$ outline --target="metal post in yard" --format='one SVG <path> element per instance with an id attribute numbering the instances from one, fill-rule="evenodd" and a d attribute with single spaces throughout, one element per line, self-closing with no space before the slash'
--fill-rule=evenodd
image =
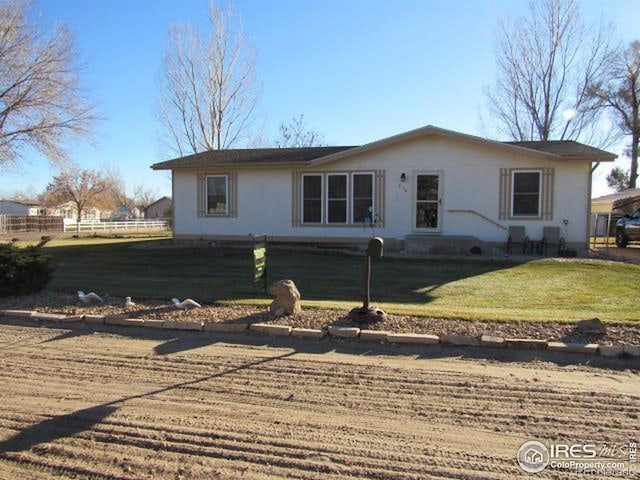
<path id="1" fill-rule="evenodd" d="M 609 248 L 609 237 L 610 233 L 611 215 L 611 210 L 608 214 L 606 232 L 606 249 L 608 252 Z"/>
<path id="2" fill-rule="evenodd" d="M 267 281 L 268 271 L 266 262 L 267 242 L 267 236 L 265 233 L 264 238 L 265 257 L 264 276 L 264 292 L 267 293 L 268 289 L 268 279 Z"/>
<path id="3" fill-rule="evenodd" d="M 368 310 L 370 305 L 370 272 L 371 258 L 369 254 L 365 254 L 364 277 L 364 288 L 363 309 Z"/>

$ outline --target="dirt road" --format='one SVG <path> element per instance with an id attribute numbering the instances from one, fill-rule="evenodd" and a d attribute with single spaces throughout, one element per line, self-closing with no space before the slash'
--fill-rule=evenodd
<path id="1" fill-rule="evenodd" d="M 51 478 L 136 479 L 146 478 L 259 479 L 291 478 L 302 479 L 502 479 L 525 478 L 515 461 L 515 453 L 524 440 L 537 439 L 622 443 L 637 436 L 640 410 L 640 378 L 637 370 L 566 366 L 538 361 L 524 363 L 455 357 L 463 350 L 433 348 L 428 356 L 384 346 L 366 347 L 326 340 L 322 342 L 279 342 L 260 337 L 203 335 L 132 329 L 92 331 L 0 324 L 0 479 Z M 565 473 L 545 471 L 538 478 L 583 478 Z"/>

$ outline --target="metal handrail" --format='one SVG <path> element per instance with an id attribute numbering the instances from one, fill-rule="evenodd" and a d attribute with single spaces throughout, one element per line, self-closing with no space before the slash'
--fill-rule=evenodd
<path id="1" fill-rule="evenodd" d="M 508 231 L 508 228 L 502 225 L 488 217 L 474 210 L 456 209 L 448 209 L 447 212 L 454 213 L 466 213 L 475 215 L 503 230 Z"/>

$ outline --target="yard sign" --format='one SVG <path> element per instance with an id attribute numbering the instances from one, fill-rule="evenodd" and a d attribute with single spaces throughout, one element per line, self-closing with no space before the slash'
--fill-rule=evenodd
<path id="1" fill-rule="evenodd" d="M 267 235 L 259 235 L 257 236 L 252 236 L 252 246 L 254 265 L 254 269 L 253 284 L 256 291 L 263 289 L 266 294 L 267 290 Z"/>

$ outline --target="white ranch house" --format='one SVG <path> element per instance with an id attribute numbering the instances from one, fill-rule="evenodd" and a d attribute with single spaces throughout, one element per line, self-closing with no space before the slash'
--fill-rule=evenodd
<path id="1" fill-rule="evenodd" d="M 23 216 L 58 216 L 62 217 L 67 221 L 77 221 L 77 210 L 74 203 L 70 202 L 54 207 L 50 207 L 35 203 L 30 203 L 11 200 L 0 200 L 0 214 Z M 93 207 L 85 209 L 82 215 L 82 220 L 100 220 L 101 211 Z"/>
<path id="2" fill-rule="evenodd" d="M 387 246 L 434 253 L 467 248 L 471 245 L 505 245 L 509 225 L 524 226 L 530 239 L 541 239 L 544 225 L 560 227 L 568 247 L 583 250 L 588 245 L 592 168 L 592 163 L 613 161 L 617 155 L 572 141 L 528 142 L 501 142 L 428 126 L 360 146 L 296 148 L 240 149 L 205 152 L 154 164 L 153 170 L 172 170 L 174 234 L 176 239 L 245 240 L 249 234 L 267 234 L 272 240 L 298 242 L 364 243 L 372 234 L 368 225 L 373 217 L 376 222 L 375 234 L 384 238 Z"/>

